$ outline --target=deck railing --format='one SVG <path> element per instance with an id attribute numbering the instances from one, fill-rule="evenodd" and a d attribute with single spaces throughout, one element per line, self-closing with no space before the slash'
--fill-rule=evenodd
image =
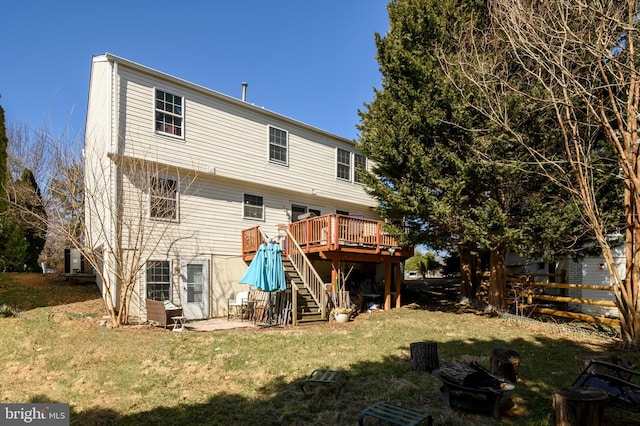
<path id="1" fill-rule="evenodd" d="M 242 231 L 242 254 L 255 254 L 259 248 L 260 244 L 268 242 L 268 237 L 264 233 L 259 226 L 256 226 Z"/>
<path id="2" fill-rule="evenodd" d="M 289 228 L 294 238 L 300 246 L 307 249 L 314 246 L 324 246 L 331 250 L 337 249 L 341 246 L 359 246 L 375 248 L 378 253 L 382 248 L 400 248 L 398 241 L 383 230 L 381 221 L 336 214 L 329 214 L 303 220 L 290 224 Z"/>

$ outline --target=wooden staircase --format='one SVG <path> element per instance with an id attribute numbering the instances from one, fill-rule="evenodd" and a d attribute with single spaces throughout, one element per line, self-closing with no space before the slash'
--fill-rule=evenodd
<path id="1" fill-rule="evenodd" d="M 282 260 L 286 278 L 288 283 L 294 282 L 298 286 L 297 299 L 297 312 L 293 314 L 298 316 L 297 317 L 298 324 L 304 324 L 326 322 L 326 320 L 322 318 L 322 315 L 320 307 L 305 284 L 292 263 L 287 257 L 283 255 Z"/>

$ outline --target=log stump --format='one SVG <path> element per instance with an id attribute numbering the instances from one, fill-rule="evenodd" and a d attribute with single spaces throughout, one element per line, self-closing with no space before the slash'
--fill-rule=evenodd
<path id="1" fill-rule="evenodd" d="M 414 342 L 410 343 L 410 349 L 413 371 L 422 371 L 430 373 L 430 372 L 439 367 L 439 361 L 437 349 L 437 342 L 429 341 L 425 341 L 421 342 Z"/>
<path id="2" fill-rule="evenodd" d="M 490 371 L 492 373 L 505 378 L 515 384 L 517 380 L 520 360 L 520 354 L 514 350 L 507 348 L 494 348 L 491 353 L 490 360 Z"/>
<path id="3" fill-rule="evenodd" d="M 606 392 L 598 388 L 586 387 L 580 387 L 578 388 L 565 388 L 554 391 L 553 396 L 554 426 L 597 426 L 601 425 L 605 407 L 608 401 L 608 396 Z"/>

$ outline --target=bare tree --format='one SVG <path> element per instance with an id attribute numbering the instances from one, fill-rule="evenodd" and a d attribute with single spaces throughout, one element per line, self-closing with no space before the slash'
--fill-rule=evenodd
<path id="1" fill-rule="evenodd" d="M 55 148 L 63 141 L 65 146 L 76 146 L 78 138 L 72 138 L 67 127 L 56 136 L 44 126 L 38 129 L 33 129 L 26 125 L 10 124 L 7 126 L 8 144 L 8 156 L 7 161 L 9 174 L 12 178 L 8 183 L 9 191 L 16 192 L 15 183 L 19 181 L 22 173 L 26 168 L 32 172 L 39 187 L 43 189 L 42 197 L 46 200 L 50 196 L 50 192 L 46 190 L 47 186 L 51 181 L 53 174 L 51 162 L 56 158 Z M 60 267 L 62 265 L 64 249 L 70 245 L 64 236 L 57 233 L 57 228 L 48 227 L 47 232 L 45 247 L 40 256 L 40 261 L 45 261 L 48 266 Z M 44 203 L 47 208 L 59 205 L 55 200 L 49 200 Z M 33 220 L 39 221 L 39 218 L 28 218 L 31 213 L 26 215 L 22 214 L 23 219 L 29 222 Z"/>
<path id="2" fill-rule="evenodd" d="M 68 245 L 80 251 L 85 260 L 93 269 L 102 292 L 105 309 L 114 328 L 128 323 L 131 303 L 139 303 L 145 297 L 140 284 L 151 259 L 175 254 L 176 242 L 193 236 L 192 232 L 181 233 L 178 223 L 179 205 L 177 196 L 188 197 L 195 179 L 195 174 L 168 165 L 164 165 L 135 156 L 121 156 L 84 152 L 79 146 L 68 141 L 62 145 L 55 144 L 52 138 L 50 143 L 56 145 L 49 149 L 49 175 L 46 184 L 48 198 L 47 217 L 37 218 L 48 226 L 49 233 L 57 235 L 64 239 Z M 82 159 L 85 155 L 97 160 L 84 167 Z"/>
<path id="3" fill-rule="evenodd" d="M 79 229 L 71 226 L 67 235 L 95 270 L 102 284 L 106 308 L 115 326 L 129 322 L 130 305 L 134 299 L 139 303 L 146 295 L 134 294 L 150 260 L 163 254 L 168 257 L 171 251 L 176 249 L 176 241 L 194 237 L 191 232 L 181 233 L 177 222 L 179 213 L 178 196 L 188 194 L 195 179 L 194 175 L 171 166 L 160 164 L 135 157 L 111 156 L 108 166 L 113 175 L 97 168 L 85 169 L 82 205 L 83 213 L 76 218 L 79 224 L 80 236 L 73 235 Z M 168 293 L 160 298 L 169 298 Z"/>
<path id="4" fill-rule="evenodd" d="M 8 170 L 11 176 L 14 181 L 20 178 L 22 171 L 26 168 L 32 171 L 39 185 L 45 184 L 48 173 L 48 161 L 51 159 L 50 150 L 53 146 L 49 137 L 50 132 L 44 129 L 34 130 L 25 125 L 11 124 L 7 126 L 8 146 Z"/>
<path id="5" fill-rule="evenodd" d="M 638 28 L 639 6 L 637 1 L 581 0 L 530 1 L 524 0 L 492 1 L 488 2 L 488 19 L 484 28 L 475 28 L 461 38 L 461 54 L 457 59 L 447 58 L 450 75 L 460 73 L 475 85 L 477 98 L 466 99 L 501 128 L 509 132 L 525 146 L 547 176 L 570 193 L 582 210 L 586 223 L 599 243 L 610 274 L 622 324 L 621 333 L 626 342 L 637 342 L 640 337 L 640 218 L 640 168 L 638 153 L 638 103 L 640 99 L 640 85 L 635 48 L 639 39 Z M 600 205 L 594 160 L 599 155 L 597 141 L 606 140 L 620 171 L 624 186 L 625 243 L 626 247 L 626 276 L 619 273 L 612 251 L 612 234 L 615 230 Z M 530 144 L 506 103 L 515 95 L 549 111 L 557 125 L 559 150 L 545 150 Z"/>

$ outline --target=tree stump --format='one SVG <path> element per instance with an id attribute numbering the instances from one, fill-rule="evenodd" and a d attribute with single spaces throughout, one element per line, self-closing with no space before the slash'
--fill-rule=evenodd
<path id="1" fill-rule="evenodd" d="M 410 350 L 413 369 L 415 371 L 424 371 L 429 373 L 433 370 L 439 367 L 439 361 L 437 349 L 437 342 L 427 341 L 422 342 L 414 342 L 410 343 Z"/>
<path id="2" fill-rule="evenodd" d="M 608 396 L 606 392 L 598 388 L 586 387 L 581 387 L 577 388 L 565 388 L 554 391 L 553 396 L 554 426 L 597 426 L 601 425 L 602 420 L 605 407 L 608 401 Z"/>
<path id="3" fill-rule="evenodd" d="M 514 384 L 517 382 L 520 359 L 519 353 L 514 350 L 507 348 L 494 348 L 491 353 L 490 360 L 490 371 L 492 373 L 505 378 Z"/>

